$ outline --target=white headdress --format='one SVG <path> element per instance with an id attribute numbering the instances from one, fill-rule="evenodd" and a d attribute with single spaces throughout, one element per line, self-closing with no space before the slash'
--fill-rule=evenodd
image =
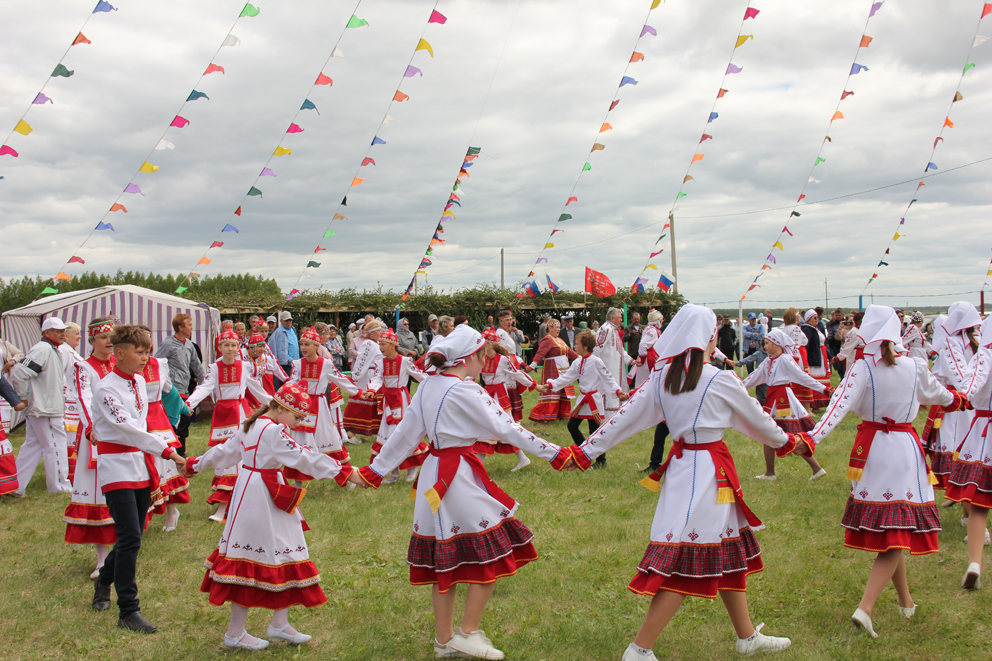
<path id="1" fill-rule="evenodd" d="M 715 312 L 702 306 L 693 304 L 686 304 L 676 313 L 654 345 L 654 349 L 660 360 L 664 361 L 675 357 L 693 348 L 704 350 L 717 333 Z"/>
<path id="2" fill-rule="evenodd" d="M 446 337 L 437 336 L 431 344 L 429 354 L 439 354 L 445 357 L 444 367 L 451 367 L 463 363 L 467 357 L 471 356 L 484 347 L 485 341 L 481 334 L 467 324 L 460 324 Z"/>

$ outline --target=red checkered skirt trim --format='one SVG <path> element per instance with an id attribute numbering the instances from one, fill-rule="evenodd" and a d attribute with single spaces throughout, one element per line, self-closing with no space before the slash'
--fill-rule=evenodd
<path id="1" fill-rule="evenodd" d="M 959 459 L 953 462 L 953 464 L 947 487 L 946 499 L 956 502 L 968 502 L 981 508 L 992 509 L 992 468 L 982 462 L 966 462 Z"/>
<path id="2" fill-rule="evenodd" d="M 209 594 L 209 602 L 217 607 L 229 602 L 248 608 L 258 607 L 275 610 L 301 605 L 310 608 L 326 603 L 327 599 L 319 585 L 320 576 L 311 560 L 275 565 L 257 564 L 241 559 L 232 559 L 222 555 L 215 549 L 204 564 L 207 568 L 200 590 Z"/>
<path id="3" fill-rule="evenodd" d="M 894 549 L 908 549 L 914 556 L 938 552 L 938 533 L 941 529 L 938 509 L 934 502 L 916 504 L 903 501 L 883 503 L 860 501 L 851 496 L 848 500 L 841 524 L 845 529 L 845 547 L 879 553 Z"/>
<path id="4" fill-rule="evenodd" d="M 931 469 L 934 474 L 938 478 L 939 484 L 934 486 L 934 489 L 948 489 L 948 481 L 953 469 L 953 453 L 937 453 L 928 451 L 927 454 L 929 456 L 931 464 Z"/>
<path id="5" fill-rule="evenodd" d="M 628 586 L 629 590 L 638 594 L 654 596 L 658 591 L 668 591 L 711 599 L 716 598 L 719 590 L 746 591 L 746 577 L 764 569 L 758 544 L 751 529 L 743 529 L 739 537 L 722 540 L 719 544 L 700 545 L 688 543 L 650 543 L 638 568 L 638 573 Z"/>
<path id="6" fill-rule="evenodd" d="M 211 494 L 207 499 L 207 504 L 222 504 L 229 503 L 238 477 L 235 473 L 231 475 L 216 475 L 212 478 L 211 485 L 213 490 Z"/>
<path id="7" fill-rule="evenodd" d="M 364 400 L 353 398 L 348 401 L 344 411 L 343 420 L 344 427 L 347 431 L 357 435 L 373 436 L 377 434 L 381 421 L 381 415 L 378 411 L 377 400 Z"/>
<path id="8" fill-rule="evenodd" d="M 462 583 L 490 584 L 499 578 L 516 574 L 516 569 L 539 558 L 532 543 L 533 535 L 523 523 L 514 518 L 506 518 L 491 529 L 479 533 L 458 535 L 444 540 L 412 534 L 408 551 L 408 563 L 410 567 L 410 582 L 414 585 L 438 584 L 441 593 L 447 592 L 451 585 Z"/>
<path id="9" fill-rule="evenodd" d="M 816 423 L 812 416 L 808 416 L 799 419 L 781 418 L 774 418 L 775 423 L 785 432 L 793 434 L 810 431 L 815 427 Z"/>
<path id="10" fill-rule="evenodd" d="M 563 396 L 553 401 L 541 401 L 533 408 L 528 416 L 530 420 L 537 421 L 550 421 L 567 419 L 571 417 L 571 404 L 568 398 Z"/>
<path id="11" fill-rule="evenodd" d="M 510 401 L 511 413 L 515 422 L 518 422 L 523 419 L 523 401 L 519 389 L 516 387 L 511 387 L 507 386 L 507 394 Z"/>

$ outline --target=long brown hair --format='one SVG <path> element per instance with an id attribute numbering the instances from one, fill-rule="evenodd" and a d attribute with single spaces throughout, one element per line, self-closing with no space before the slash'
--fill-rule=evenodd
<path id="1" fill-rule="evenodd" d="M 979 349 L 979 341 L 978 337 L 976 333 L 976 327 L 965 329 L 965 333 L 968 338 L 970 342 L 973 353 L 977 354 Z"/>
<path id="2" fill-rule="evenodd" d="M 698 384 L 704 363 L 704 352 L 699 349 L 693 348 L 673 358 L 669 366 L 664 383 L 665 391 L 671 394 L 676 395 L 694 390 Z M 685 366 L 688 355 L 688 370 Z"/>
<path id="3" fill-rule="evenodd" d="M 896 366 L 897 363 L 895 351 L 891 341 L 886 340 L 881 342 L 880 349 L 884 363 L 889 366 Z"/>

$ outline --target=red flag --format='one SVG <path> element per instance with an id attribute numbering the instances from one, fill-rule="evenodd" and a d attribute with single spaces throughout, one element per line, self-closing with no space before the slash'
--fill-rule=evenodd
<path id="1" fill-rule="evenodd" d="M 74 256 L 69 259 L 68 263 L 80 263 L 85 264 L 85 262 L 82 258 L 77 256 Z"/>
<path id="2" fill-rule="evenodd" d="M 611 111 L 619 104 L 620 100 L 615 100 L 611 103 L 609 111 L 610 110 Z"/>
<path id="3" fill-rule="evenodd" d="M 320 73 L 315 81 L 314 85 L 326 85 L 330 86 L 334 83 L 331 78 L 322 73 Z"/>
<path id="4" fill-rule="evenodd" d="M 806 197 L 806 195 L 805 194 L 801 194 L 798 200 L 797 199 L 797 203 Z"/>
<path id="5" fill-rule="evenodd" d="M 794 235 L 789 230 L 787 226 L 786 226 L 784 227 L 783 228 L 783 232 L 787 233 L 791 237 Z"/>
<path id="6" fill-rule="evenodd" d="M 211 245 L 209 249 L 222 247 L 225 243 L 218 241 L 214 241 Z"/>
<path id="7" fill-rule="evenodd" d="M 987 15 L 991 13 L 992 13 L 992 3 L 985 3 L 983 7 L 982 15 L 981 18 L 983 18 Z"/>
<path id="8" fill-rule="evenodd" d="M 577 198 L 576 196 L 572 196 L 568 198 L 568 200 L 565 206 L 567 206 L 572 202 L 574 201 L 577 202 Z"/>
<path id="9" fill-rule="evenodd" d="M 80 32 L 79 32 L 77 36 L 71 45 L 74 46 L 81 43 L 90 44 L 93 43 L 88 39 Z"/>
<path id="10" fill-rule="evenodd" d="M 234 213 L 235 215 L 240 216 L 242 215 L 241 208 L 241 206 L 240 205 Z"/>
<path id="11" fill-rule="evenodd" d="M 585 291 L 601 298 L 611 296 L 616 293 L 616 288 L 606 275 L 586 267 L 585 272 Z"/>
<path id="12" fill-rule="evenodd" d="M 220 72 L 224 75 L 226 73 L 224 68 L 221 66 L 212 63 L 208 65 L 208 66 L 203 75 L 207 75 L 213 72 Z"/>

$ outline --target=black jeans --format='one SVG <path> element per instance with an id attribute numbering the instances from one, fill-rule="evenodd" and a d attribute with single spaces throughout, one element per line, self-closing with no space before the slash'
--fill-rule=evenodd
<path id="1" fill-rule="evenodd" d="M 189 434 L 189 428 L 191 420 L 190 416 L 184 414 L 180 414 L 179 422 L 173 428 L 176 435 L 182 446 L 176 451 L 179 455 L 185 458 L 186 456 L 186 441 Z"/>
<path id="2" fill-rule="evenodd" d="M 98 580 L 99 584 L 106 586 L 113 584 L 116 589 L 121 619 L 140 610 L 136 580 L 136 564 L 146 517 L 150 504 L 150 491 L 148 487 L 141 489 L 123 489 L 111 491 L 105 494 L 106 501 L 115 525 L 117 540 L 106 559 Z"/>
<path id="3" fill-rule="evenodd" d="M 277 391 L 286 381 L 281 380 L 277 376 L 273 378 L 274 382 L 274 387 Z M 292 373 L 292 364 L 290 363 L 285 365 L 281 365 L 281 367 L 286 374 L 291 377 Z"/>
<path id="4" fill-rule="evenodd" d="M 664 461 L 664 451 L 666 438 L 670 433 L 666 423 L 662 422 L 656 426 L 654 433 L 654 441 L 650 457 L 650 466 L 657 469 Z"/>
<path id="5" fill-rule="evenodd" d="M 585 440 L 580 431 L 580 427 L 582 419 L 574 417 L 569 419 L 567 424 L 567 428 L 572 438 L 575 445 L 581 445 Z M 601 426 L 594 420 L 589 418 L 588 423 L 589 434 L 591 435 Z"/>

